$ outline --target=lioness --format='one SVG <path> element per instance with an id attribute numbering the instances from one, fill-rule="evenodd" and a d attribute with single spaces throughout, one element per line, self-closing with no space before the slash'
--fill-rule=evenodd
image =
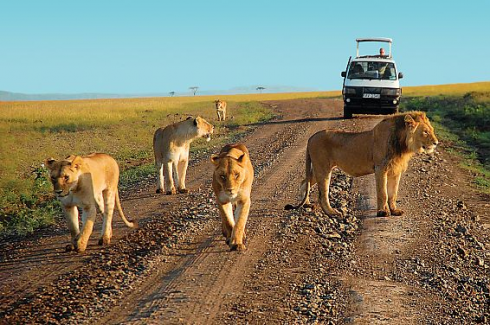
<path id="1" fill-rule="evenodd" d="M 178 184 L 178 191 L 181 193 L 189 193 L 185 186 L 186 171 L 188 166 L 189 152 L 191 142 L 195 139 L 201 137 L 205 137 L 209 142 L 215 127 L 199 116 L 195 118 L 190 117 L 183 121 L 169 125 L 164 128 L 158 128 L 154 134 L 153 144 L 155 163 L 158 173 L 158 181 L 156 193 L 164 193 L 164 178 L 165 180 L 166 195 L 176 194 L 172 171 L 175 171 Z"/>
<path id="2" fill-rule="evenodd" d="M 219 99 L 215 101 L 216 110 L 218 119 L 218 121 L 225 121 L 226 118 L 227 104 L 226 102 Z"/>
<path id="3" fill-rule="evenodd" d="M 329 186 L 332 170 L 335 166 L 352 176 L 361 176 L 374 173 L 376 178 L 378 216 L 401 216 L 404 212 L 396 207 L 397 194 L 401 175 L 407 168 L 408 163 L 413 154 L 425 152 L 432 153 L 438 143 L 434 130 L 425 114 L 421 112 L 409 112 L 385 118 L 371 130 L 358 133 L 352 133 L 321 130 L 309 138 L 306 153 L 306 176 L 301 185 L 302 201 L 298 206 L 286 205 L 286 209 L 298 208 L 309 203 L 309 197 L 310 187 L 318 182 L 320 204 L 324 212 L 329 215 L 342 215 L 339 211 L 331 207 L 329 200 Z"/>
<path id="4" fill-rule="evenodd" d="M 95 153 L 87 156 L 71 156 L 59 161 L 52 158 L 47 159 L 45 164 L 49 170 L 55 194 L 61 203 L 70 232 L 72 245 L 66 249 L 75 249 L 80 252 L 84 252 L 93 229 L 97 206 L 103 214 L 103 224 L 101 238 L 98 245 L 108 245 L 112 236 L 112 220 L 115 204 L 120 215 L 127 227 L 136 228 L 137 224 L 127 220 L 122 210 L 118 192 L 119 170 L 117 162 L 110 155 L 99 153 Z M 80 234 L 77 207 L 81 207 L 83 211 L 82 216 L 82 230 Z"/>
<path id="5" fill-rule="evenodd" d="M 247 148 L 242 144 L 230 144 L 223 147 L 218 155 L 212 155 L 211 160 L 215 167 L 213 178 L 212 186 L 217 199 L 220 214 L 222 221 L 222 232 L 231 250 L 245 250 L 246 248 L 243 242 L 245 235 L 245 227 L 248 217 L 251 203 L 250 196 L 254 173 Z M 233 207 L 235 211 L 233 215 Z"/>

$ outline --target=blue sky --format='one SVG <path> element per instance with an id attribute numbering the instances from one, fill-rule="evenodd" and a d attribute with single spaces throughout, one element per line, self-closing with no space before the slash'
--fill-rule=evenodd
<path id="1" fill-rule="evenodd" d="M 191 86 L 199 86 L 201 90 L 225 90 L 237 87 L 258 85 L 299 87 L 320 90 L 338 90 L 343 83 L 340 75 L 350 55 L 355 55 L 355 39 L 359 37 L 389 37 L 394 40 L 393 55 L 405 77 L 401 83 L 407 86 L 484 81 L 490 80 L 490 25 L 489 21 L 490 1 L 320 1 L 269 1 L 263 0 L 229 1 L 144 1 L 93 1 L 42 1 L 0 0 L 0 90 L 27 93 L 81 93 L 85 92 L 120 93 L 185 92 Z"/>

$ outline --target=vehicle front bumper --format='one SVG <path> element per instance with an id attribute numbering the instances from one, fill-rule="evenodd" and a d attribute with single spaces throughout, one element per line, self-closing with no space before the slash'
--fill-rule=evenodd
<path id="1" fill-rule="evenodd" d="M 400 100 L 400 96 L 396 96 L 382 95 L 379 99 L 369 98 L 363 98 L 359 96 L 353 95 L 344 95 L 344 107 L 354 114 L 391 114 L 397 112 L 399 106 Z"/>

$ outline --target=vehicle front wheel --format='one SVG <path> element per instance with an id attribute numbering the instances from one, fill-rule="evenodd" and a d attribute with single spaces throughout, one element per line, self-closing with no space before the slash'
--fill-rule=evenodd
<path id="1" fill-rule="evenodd" d="M 352 117 L 352 113 L 349 108 L 345 107 L 344 108 L 344 119 L 351 119 Z"/>

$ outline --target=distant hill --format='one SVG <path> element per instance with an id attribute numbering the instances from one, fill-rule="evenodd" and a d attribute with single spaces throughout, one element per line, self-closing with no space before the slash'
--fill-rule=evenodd
<path id="1" fill-rule="evenodd" d="M 66 94 L 32 94 L 16 93 L 4 91 L 0 91 L 0 101 L 27 101 L 50 100 L 64 100 L 87 99 L 92 99 L 115 98 L 140 97 L 135 95 L 114 94 L 94 93 Z"/>
<path id="2" fill-rule="evenodd" d="M 5 91 L 0 91 L 0 101 L 27 101 L 50 100 L 66 100 L 89 99 L 127 98 L 150 97 L 168 97 L 170 96 L 169 92 L 132 94 L 117 94 L 95 93 L 63 94 L 31 94 L 17 93 Z M 196 96 L 213 95 L 227 95 L 242 94 L 259 93 L 256 89 L 259 86 L 248 86 L 246 87 L 237 87 L 227 90 L 198 90 Z M 318 89 L 297 87 L 279 86 L 261 86 L 265 88 L 261 93 L 281 93 L 318 91 Z M 192 92 L 188 91 L 186 92 L 175 92 L 174 96 L 192 96 Z"/>

